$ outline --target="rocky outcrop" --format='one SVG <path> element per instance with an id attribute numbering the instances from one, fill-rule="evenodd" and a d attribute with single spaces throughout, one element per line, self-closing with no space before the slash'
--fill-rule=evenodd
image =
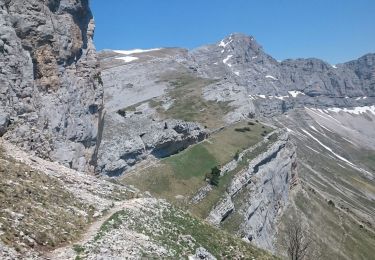
<path id="1" fill-rule="evenodd" d="M 9 114 L 8 114 L 2 113 L 4 114 L 0 114 L 0 137 L 5 133 L 10 123 L 10 119 Z"/>
<path id="2" fill-rule="evenodd" d="M 111 176 L 118 176 L 128 170 L 134 165 L 148 156 L 151 155 L 157 158 L 161 158 L 169 156 L 182 150 L 193 144 L 203 140 L 207 137 L 208 133 L 203 127 L 196 123 L 186 122 L 172 119 L 159 121 L 154 121 L 148 115 L 135 113 L 131 116 L 123 117 L 116 113 L 109 113 L 105 117 L 104 123 L 103 138 L 98 153 L 98 172 Z"/>
<path id="3" fill-rule="evenodd" d="M 25 150 L 30 151 L 41 157 L 58 161 L 69 167 L 82 171 L 89 169 L 90 163 L 95 164 L 92 157 L 97 140 L 98 121 L 102 107 L 102 87 L 99 83 L 99 71 L 95 49 L 92 42 L 94 27 L 93 19 L 88 4 L 88 0 L 67 0 L 29 1 L 1 0 L 0 6 L 0 113 L 10 119 L 1 124 L 1 131 L 5 139 L 9 140 Z"/>
<path id="4" fill-rule="evenodd" d="M 202 247 L 200 247 L 196 249 L 196 251 L 195 255 L 191 256 L 188 257 L 189 260 L 203 260 L 201 259 L 210 260 L 216 260 L 217 258 L 215 257 L 209 252 L 204 248 Z"/>
<path id="5" fill-rule="evenodd" d="M 273 238 L 276 232 L 276 222 L 277 218 L 288 201 L 289 184 L 296 174 L 296 157 L 295 148 L 289 140 L 287 133 L 280 135 L 278 140 L 265 152 L 261 154 L 251 161 L 246 169 L 236 174 L 231 183 L 227 189 L 223 199 L 216 205 L 207 218 L 209 222 L 217 226 L 221 225 L 226 221 L 233 221 L 231 218 L 235 213 L 240 220 L 237 234 L 261 247 L 269 250 L 273 250 Z"/>

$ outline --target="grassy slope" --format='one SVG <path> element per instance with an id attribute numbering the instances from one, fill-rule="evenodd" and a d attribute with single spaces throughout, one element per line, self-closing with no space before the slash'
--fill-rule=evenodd
<path id="1" fill-rule="evenodd" d="M 165 248 L 172 255 L 171 259 L 181 259 L 186 257 L 195 253 L 196 248 L 203 247 L 219 259 L 277 259 L 265 251 L 256 248 L 225 232 L 207 224 L 185 212 L 174 207 L 164 202 L 160 202 L 157 204 L 151 205 L 142 205 L 141 210 L 131 209 L 125 209 L 116 213 L 104 223 L 94 239 L 93 243 L 100 247 L 101 241 L 108 234 L 117 228 L 119 233 L 123 230 L 129 230 L 148 237 L 148 241 L 159 244 Z M 155 258 L 156 256 L 145 247 L 143 253 L 143 258 Z M 79 248 L 81 252 L 92 250 L 93 246 L 80 245 Z"/>
<path id="2" fill-rule="evenodd" d="M 90 221 L 94 209 L 87 205 L 82 204 L 73 195 L 66 191 L 60 182 L 42 173 L 36 172 L 29 167 L 6 156 L 0 148 L 0 238 L 4 243 L 13 247 L 20 251 L 28 247 L 40 247 L 51 248 L 75 239 L 85 228 Z"/>
<path id="3" fill-rule="evenodd" d="M 216 128 L 220 127 L 225 123 L 222 116 L 233 110 L 233 108 L 229 106 L 229 102 L 224 102 L 208 101 L 203 98 L 203 88 L 216 82 L 215 80 L 208 79 L 197 77 L 186 71 L 182 70 L 171 74 L 167 74 L 161 77 L 161 81 L 169 83 L 170 86 L 164 96 L 155 98 L 121 109 L 121 112 L 131 111 L 135 111 L 136 107 L 146 102 L 150 103 L 150 106 L 156 109 L 161 118 L 167 118 L 180 119 L 186 121 L 191 121 L 200 123 L 209 128 Z M 163 100 L 166 96 L 173 100 L 173 104 L 167 109 L 163 108 Z"/>
<path id="4" fill-rule="evenodd" d="M 165 198 L 182 206 L 187 206 L 188 199 L 192 197 L 197 191 L 201 187 L 206 184 L 205 177 L 206 173 L 209 173 L 212 167 L 224 164 L 232 160 L 237 151 L 241 151 L 257 143 L 263 138 L 261 134 L 265 131 L 272 130 L 259 124 L 248 126 L 247 122 L 242 122 L 224 129 L 214 134 L 207 140 L 196 145 L 190 147 L 180 153 L 164 159 L 158 164 L 139 171 L 135 170 L 136 171 L 125 176 L 123 180 L 126 184 L 131 184 L 143 191 L 149 191 L 154 195 L 160 197 Z M 220 180 L 218 187 L 215 188 L 203 202 L 198 204 L 190 209 L 200 217 L 205 217 L 210 209 L 220 198 L 230 180 L 235 172 L 224 175 Z M 251 131 L 243 132 L 235 131 L 235 128 L 247 127 L 251 127 Z M 179 195 L 184 196 L 184 201 L 175 197 Z"/>
<path id="5" fill-rule="evenodd" d="M 202 93 L 203 88 L 208 85 L 216 82 L 215 80 L 200 78 L 193 75 L 188 72 L 182 72 L 175 74 L 165 75 L 161 80 L 168 82 L 171 86 L 167 92 L 167 94 L 174 102 L 170 108 L 166 110 L 163 109 L 157 101 L 152 104 L 157 108 L 159 112 L 167 118 L 172 118 L 198 122 L 210 128 L 220 127 L 223 123 L 222 119 L 224 115 L 231 111 L 232 108 L 228 105 L 228 102 L 222 102 L 208 101 L 203 98 Z"/>

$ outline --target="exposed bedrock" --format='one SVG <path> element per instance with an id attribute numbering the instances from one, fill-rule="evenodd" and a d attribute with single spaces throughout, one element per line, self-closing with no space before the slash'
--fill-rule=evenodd
<path id="1" fill-rule="evenodd" d="M 88 0 L 63 0 L 35 1 L 1 0 L 0 6 L 0 114 L 5 116 L 5 123 L 1 122 L 0 131 L 3 137 L 27 151 L 31 151 L 41 157 L 61 162 L 65 165 L 81 171 L 88 170 L 93 155 L 97 140 L 98 121 L 102 107 L 102 87 L 99 83 L 98 78 L 100 74 L 94 46 L 92 40 L 94 29 L 94 24 L 91 12 L 88 6 Z"/>
<path id="2" fill-rule="evenodd" d="M 204 128 L 196 123 L 186 122 L 172 119 L 160 121 L 154 121 L 145 115 L 135 115 L 131 117 L 123 117 L 115 113 L 111 113 L 105 116 L 104 123 L 103 137 L 101 143 L 98 154 L 98 171 L 109 176 L 117 176 L 123 173 L 138 162 L 151 155 L 157 158 L 161 158 L 169 156 L 178 152 L 197 142 L 204 140 L 208 134 Z"/>
<path id="3" fill-rule="evenodd" d="M 263 248 L 270 250 L 274 250 L 273 239 L 277 229 L 277 218 L 281 213 L 288 200 L 288 195 L 291 181 L 296 177 L 296 155 L 295 148 L 289 140 L 287 133 L 283 133 L 279 138 L 268 150 L 255 158 L 244 171 L 240 172 L 234 177 L 225 194 L 224 198 L 216 205 L 207 218 L 210 223 L 218 226 L 225 221 L 234 221 L 230 218 L 233 214 L 237 214 L 241 220 L 237 231 L 237 234 Z"/>

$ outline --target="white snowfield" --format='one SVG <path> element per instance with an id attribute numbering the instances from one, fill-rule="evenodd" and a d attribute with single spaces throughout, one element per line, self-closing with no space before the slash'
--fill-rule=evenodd
<path id="1" fill-rule="evenodd" d="M 277 99 L 282 100 L 290 98 L 290 96 L 267 96 L 263 94 L 259 94 L 257 95 L 249 95 L 249 98 L 252 100 L 254 100 L 258 98 L 269 99 L 275 99 L 273 98 Z"/>
<path id="2" fill-rule="evenodd" d="M 154 48 L 152 49 L 140 49 L 124 50 L 114 50 L 115 53 L 126 55 L 136 54 L 141 53 L 154 51 L 161 50 L 161 48 Z"/>
<path id="3" fill-rule="evenodd" d="M 224 42 L 223 40 L 219 41 L 221 42 L 217 45 L 224 48 L 221 50 L 221 53 L 224 53 L 225 50 L 224 50 L 228 44 L 229 44 L 233 41 L 232 37 L 230 37 L 228 42 Z"/>
<path id="4" fill-rule="evenodd" d="M 278 79 L 271 75 L 267 75 L 264 77 L 269 78 L 274 80 L 278 80 Z"/>
<path id="5" fill-rule="evenodd" d="M 136 54 L 161 50 L 161 48 L 156 48 L 152 49 L 142 49 L 124 50 L 114 50 L 114 52 L 119 54 L 126 55 Z M 139 59 L 138 57 L 130 56 L 126 56 L 124 57 L 116 57 L 115 59 L 119 60 L 123 60 L 126 63 Z"/>
<path id="6" fill-rule="evenodd" d="M 224 60 L 223 58 L 223 63 L 229 66 L 229 67 L 233 66 L 231 64 L 227 63 L 228 61 L 233 55 L 228 55 Z"/>
<path id="7" fill-rule="evenodd" d="M 356 107 L 350 108 L 339 108 L 335 107 L 326 109 L 328 111 L 338 113 L 343 112 L 357 115 L 365 113 L 370 113 L 375 115 L 375 105 L 371 106 Z"/>
<path id="8" fill-rule="evenodd" d="M 284 100 L 285 98 L 289 98 L 289 96 L 270 96 L 270 98 L 275 98 L 280 100 Z"/>
<path id="9" fill-rule="evenodd" d="M 291 91 L 288 91 L 289 95 L 290 95 L 294 98 L 295 98 L 299 95 L 305 95 L 305 94 L 299 91 L 295 90 Z"/>
<path id="10" fill-rule="evenodd" d="M 234 40 L 230 39 L 229 41 L 225 43 L 223 40 L 219 43 L 219 46 L 224 48 Z"/>
<path id="11" fill-rule="evenodd" d="M 127 63 L 138 59 L 138 57 L 128 56 L 124 56 L 126 57 L 120 57 L 114 58 L 118 60 L 122 60 Z"/>

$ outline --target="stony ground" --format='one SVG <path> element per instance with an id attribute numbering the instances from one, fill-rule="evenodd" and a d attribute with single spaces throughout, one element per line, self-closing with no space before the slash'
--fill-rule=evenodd
<path id="1" fill-rule="evenodd" d="M 199 257 L 203 252 L 212 259 L 224 259 L 274 259 L 271 255 L 261 250 L 257 249 L 227 233 L 208 225 L 186 213 L 173 207 L 165 201 L 152 198 L 140 198 L 127 201 L 114 207 L 110 215 L 93 224 L 81 240 L 77 241 L 74 245 L 58 249 L 50 254 L 51 259 L 162 259 L 179 259 Z"/>
<path id="2" fill-rule="evenodd" d="M 203 255 L 210 259 L 221 258 L 240 259 L 273 259 L 273 256 L 223 231 L 209 225 L 185 212 L 175 208 L 165 201 L 153 198 L 131 198 L 142 195 L 124 186 L 88 175 L 82 174 L 55 163 L 42 160 L 23 152 L 7 142 L 1 140 L 1 162 L 0 173 L 5 177 L 0 179 L 1 188 L 0 199 L 3 205 L 8 205 L 1 209 L 0 230 L 0 259 L 130 259 L 153 258 L 185 258 L 200 259 Z"/>
<path id="3" fill-rule="evenodd" d="M 134 191 L 123 186 L 74 171 L 59 164 L 47 161 L 27 154 L 4 140 L 0 140 L 0 202 L 1 206 L 0 211 L 0 259 L 10 259 L 23 258 L 27 255 L 38 258 L 39 252 L 52 249 L 71 242 L 79 238 L 90 224 L 113 207 L 117 201 L 134 197 Z"/>

